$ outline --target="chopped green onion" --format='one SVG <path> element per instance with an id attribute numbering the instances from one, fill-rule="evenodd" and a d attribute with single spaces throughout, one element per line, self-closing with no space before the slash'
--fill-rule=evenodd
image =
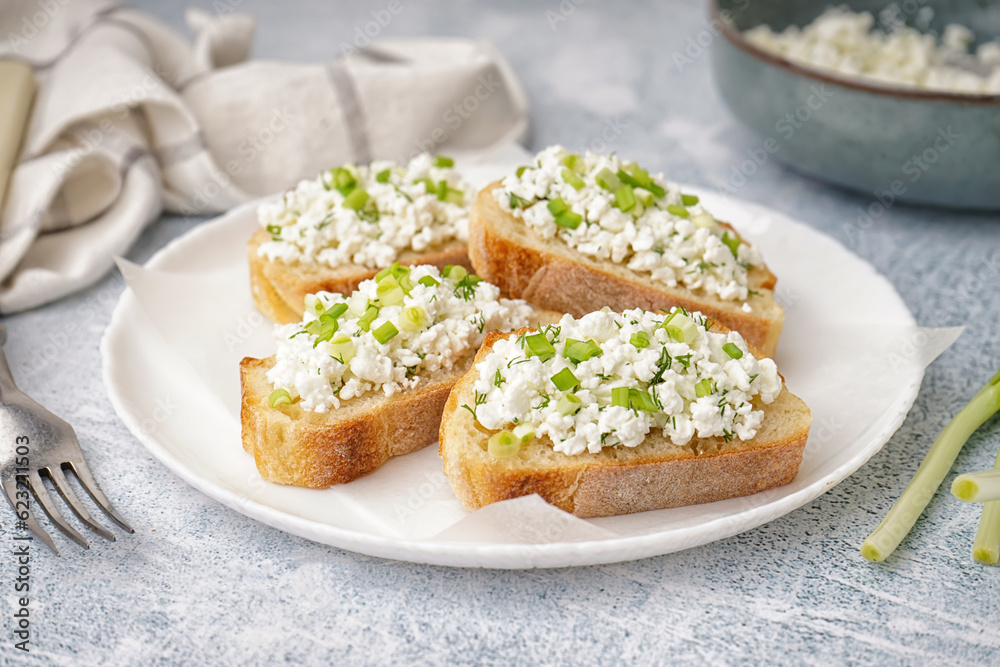
<path id="1" fill-rule="evenodd" d="M 582 400 L 573 394 L 566 394 L 559 399 L 556 404 L 556 409 L 560 414 L 567 415 L 572 415 L 579 411 L 582 406 Z"/>
<path id="2" fill-rule="evenodd" d="M 394 264 L 386 267 L 381 270 L 375 274 L 374 279 L 379 282 L 386 277 L 394 274 L 394 268 L 399 265 L 395 262 Z"/>
<path id="3" fill-rule="evenodd" d="M 712 381 L 706 377 L 695 384 L 695 393 L 698 398 L 704 397 L 710 395 L 712 392 Z"/>
<path id="4" fill-rule="evenodd" d="M 676 311 L 663 323 L 668 335 L 676 341 L 689 344 L 696 338 L 698 331 L 697 325 L 693 320 L 680 311 Z"/>
<path id="5" fill-rule="evenodd" d="M 565 368 L 560 371 L 551 377 L 552 382 L 560 391 L 567 391 L 579 385 L 579 381 L 569 368 Z"/>
<path id="6" fill-rule="evenodd" d="M 376 182 L 385 184 L 389 182 L 391 174 L 391 169 L 386 169 L 376 174 Z"/>
<path id="7" fill-rule="evenodd" d="M 437 190 L 436 186 L 432 180 L 428 178 L 424 178 L 420 179 L 416 179 L 413 184 L 423 184 L 425 188 L 426 194 L 431 195 L 437 195 Z"/>
<path id="8" fill-rule="evenodd" d="M 317 320 L 310 321 L 304 325 L 303 331 L 317 337 L 313 344 L 313 348 L 317 347 L 319 343 L 330 340 L 339 327 L 338 318 L 348 310 L 348 305 L 345 303 L 333 304 L 330 309 L 325 311 L 320 314 Z"/>
<path id="9" fill-rule="evenodd" d="M 599 346 L 592 340 L 586 342 L 567 338 L 565 346 L 563 356 L 569 359 L 575 363 L 580 363 L 596 356 L 601 356 L 603 352 Z"/>
<path id="10" fill-rule="evenodd" d="M 645 189 L 641 188 L 637 188 L 634 192 L 636 198 L 644 207 L 649 208 L 654 204 L 655 199 L 652 193 Z"/>
<path id="11" fill-rule="evenodd" d="M 380 309 L 378 305 L 369 305 L 364 314 L 358 321 L 359 328 L 366 332 L 369 331 L 372 323 L 378 316 Z"/>
<path id="12" fill-rule="evenodd" d="M 275 408 L 281 405 L 293 404 L 293 401 L 288 391 L 282 387 L 273 391 L 269 396 L 270 407 Z"/>
<path id="13" fill-rule="evenodd" d="M 684 207 L 679 205 L 671 204 L 667 206 L 667 211 L 673 215 L 683 218 L 688 218 L 689 214 L 688 210 Z"/>
<path id="14" fill-rule="evenodd" d="M 681 194 L 682 202 L 684 206 L 692 206 L 698 204 L 700 200 L 696 195 Z"/>
<path id="15" fill-rule="evenodd" d="M 531 202 L 511 192 L 509 195 L 509 206 L 512 210 L 515 209 L 524 209 L 530 206 Z"/>
<path id="16" fill-rule="evenodd" d="M 650 182 L 646 187 L 652 194 L 658 198 L 664 197 L 666 193 L 665 189 L 654 182 Z"/>
<path id="17" fill-rule="evenodd" d="M 621 182 L 636 188 L 643 187 L 643 183 L 634 176 L 623 170 L 618 170 L 616 175 Z"/>
<path id="18" fill-rule="evenodd" d="M 412 306 L 402 310 L 399 319 L 399 325 L 402 330 L 413 332 L 423 329 L 427 321 L 427 313 L 421 306 Z"/>
<path id="19" fill-rule="evenodd" d="M 912 528 L 955 461 L 961 449 L 973 432 L 1000 409 L 1000 370 L 991 379 L 945 427 L 935 440 L 913 477 L 896 502 L 876 528 L 864 541 L 860 553 L 870 561 L 882 561 L 892 553 Z M 984 538 L 996 539 L 994 548 L 1000 547 L 1000 521 L 995 510 L 987 513 L 988 508 L 997 506 L 990 503 L 985 506 L 979 532 L 985 533 Z M 988 548 L 980 547 L 981 552 L 974 546 L 973 557 L 979 558 L 977 553 L 985 558 L 989 558 Z M 988 513 L 994 528 L 984 527 Z"/>
<path id="20" fill-rule="evenodd" d="M 388 275 L 378 282 L 376 290 L 376 296 L 380 305 L 385 306 L 401 305 L 404 301 L 405 295 L 396 278 L 390 275 Z"/>
<path id="21" fill-rule="evenodd" d="M 648 172 L 636 163 L 632 163 L 626 166 L 626 172 L 642 187 L 647 187 L 653 182 Z"/>
<path id="22" fill-rule="evenodd" d="M 572 229 L 578 228 L 582 221 L 582 216 L 572 211 L 567 211 L 555 217 L 555 222 L 557 226 Z"/>
<path id="23" fill-rule="evenodd" d="M 529 423 L 520 423 L 513 430 L 513 434 L 519 441 L 522 445 L 528 443 L 535 437 L 535 431 L 533 425 Z"/>
<path id="24" fill-rule="evenodd" d="M 951 487 L 951 493 L 958 499 L 968 503 L 979 503 L 1000 500 L 1000 469 L 993 469 L 959 475 L 954 481 Z"/>
<path id="25" fill-rule="evenodd" d="M 359 317 L 363 315 L 367 309 L 369 304 L 369 301 L 366 296 L 359 292 L 354 292 L 348 299 L 349 308 L 348 309 L 348 313 L 354 317 Z"/>
<path id="26" fill-rule="evenodd" d="M 743 351 L 735 344 L 730 342 L 723 345 L 723 350 L 733 359 L 740 359 L 743 355 Z"/>
<path id="27" fill-rule="evenodd" d="M 579 155 L 574 153 L 564 156 L 561 163 L 578 174 L 582 174 L 586 168 L 584 159 Z"/>
<path id="28" fill-rule="evenodd" d="M 517 455 L 521 447 L 521 442 L 515 434 L 507 430 L 501 430 L 489 438 L 487 451 L 493 456 L 497 458 L 510 458 Z"/>
<path id="29" fill-rule="evenodd" d="M 380 326 L 375 330 L 372 333 L 375 339 L 381 344 L 385 344 L 399 333 L 398 329 L 392 323 L 387 321 Z"/>
<path id="30" fill-rule="evenodd" d="M 716 228 L 718 225 L 714 218 L 711 214 L 702 212 L 690 217 L 692 223 L 694 224 L 696 228 Z"/>
<path id="31" fill-rule="evenodd" d="M 281 239 L 282 230 L 282 226 L 278 225 L 266 225 L 266 231 L 271 234 L 273 240 L 277 241 Z"/>
<path id="32" fill-rule="evenodd" d="M 612 389 L 612 406 L 630 408 L 629 388 L 627 387 L 617 387 Z"/>
<path id="33" fill-rule="evenodd" d="M 437 168 L 448 168 L 453 167 L 455 163 L 453 158 L 442 156 L 435 156 L 433 159 L 433 166 Z"/>
<path id="34" fill-rule="evenodd" d="M 403 291 L 405 295 L 409 295 L 412 290 L 413 286 L 413 282 L 408 273 L 406 274 L 400 275 L 397 279 L 400 287 Z"/>
<path id="35" fill-rule="evenodd" d="M 636 203 L 636 199 L 631 185 L 625 184 L 616 190 L 614 194 L 615 198 L 615 206 L 619 208 L 621 211 L 626 212 L 635 207 Z"/>
<path id="36" fill-rule="evenodd" d="M 575 173 L 569 169 L 562 169 L 561 175 L 564 181 L 578 191 L 585 187 L 585 182 Z"/>
<path id="37" fill-rule="evenodd" d="M 525 343 L 530 353 L 538 357 L 543 361 L 548 359 L 555 355 L 555 350 L 544 334 L 540 333 L 525 336 Z"/>
<path id="38" fill-rule="evenodd" d="M 444 201 L 448 193 L 449 189 L 448 184 L 446 180 L 441 180 L 438 182 L 437 193 L 437 197 L 439 201 Z"/>
<path id="39" fill-rule="evenodd" d="M 468 272 L 463 265 L 446 265 L 441 273 L 446 277 L 451 279 L 454 281 L 460 281 L 468 275 Z"/>
<path id="40" fill-rule="evenodd" d="M 648 391 L 636 389 L 629 389 L 629 400 L 632 407 L 648 412 L 656 412 L 658 408 Z"/>
<path id="41" fill-rule="evenodd" d="M 304 307 L 306 311 L 311 312 L 318 315 L 326 311 L 320 298 L 314 294 L 306 294 L 304 298 Z"/>
<path id="42" fill-rule="evenodd" d="M 348 363 L 355 355 L 356 350 L 353 342 L 350 337 L 345 334 L 341 334 L 329 343 L 329 351 L 332 357 L 339 358 L 343 363 Z"/>
<path id="43" fill-rule="evenodd" d="M 551 200 L 547 203 L 547 207 L 554 217 L 557 217 L 570 209 L 562 198 L 556 198 Z"/>
<path id="44" fill-rule="evenodd" d="M 355 187 L 357 180 L 351 171 L 343 167 L 339 167 L 332 170 L 330 180 L 333 187 L 346 197 Z"/>
<path id="45" fill-rule="evenodd" d="M 531 167 L 526 165 L 522 165 L 517 168 L 516 173 L 517 178 L 519 178 L 523 175 L 524 171 Z"/>
<path id="46" fill-rule="evenodd" d="M 426 275 L 419 279 L 418 283 L 425 286 L 430 287 L 435 287 L 440 285 L 439 281 L 430 275 Z"/>
<path id="47" fill-rule="evenodd" d="M 348 311 L 349 307 L 347 303 L 340 302 L 333 305 L 325 312 L 326 315 L 331 316 L 336 319 L 340 318 L 343 315 Z"/>
<path id="48" fill-rule="evenodd" d="M 595 182 L 601 187 L 611 192 L 614 192 L 622 186 L 622 183 L 617 176 L 605 167 L 599 171 L 595 177 Z"/>
<path id="49" fill-rule="evenodd" d="M 464 205 L 464 192 L 460 190 L 452 188 L 449 188 L 444 196 L 443 201 L 460 206 Z M 440 195 L 438 199 L 441 199 Z"/>
<path id="50" fill-rule="evenodd" d="M 367 191 L 360 187 L 357 187 L 350 192 L 345 198 L 343 202 L 343 207 L 357 211 L 361 210 L 369 200 L 369 195 Z"/>
<path id="51" fill-rule="evenodd" d="M 730 236 L 728 231 L 725 231 L 722 238 L 722 243 L 728 247 L 734 257 L 738 257 L 738 250 L 742 240 L 736 236 Z"/>
<path id="52" fill-rule="evenodd" d="M 638 349 L 643 349 L 649 347 L 650 343 L 650 338 L 648 333 L 644 331 L 638 331 L 630 336 L 630 343 Z"/>

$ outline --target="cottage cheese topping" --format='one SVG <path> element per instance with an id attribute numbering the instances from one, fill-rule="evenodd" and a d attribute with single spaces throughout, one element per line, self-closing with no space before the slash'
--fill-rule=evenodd
<path id="1" fill-rule="evenodd" d="M 347 165 L 324 172 L 314 180 L 302 181 L 279 200 L 259 207 L 258 222 L 272 234 L 272 241 L 260 244 L 259 256 L 289 264 L 320 265 L 333 268 L 354 264 L 374 269 L 388 266 L 405 250 L 420 252 L 456 239 L 468 240 L 468 210 L 476 192 L 453 170 L 451 159 L 421 154 L 404 167 L 388 161 L 376 161 L 367 166 Z"/>
<path id="2" fill-rule="evenodd" d="M 524 301 L 499 298 L 499 289 L 453 266 L 446 277 L 434 266 L 401 267 L 394 265 L 376 280 L 364 281 L 350 297 L 326 292 L 306 296 L 306 311 L 302 323 L 275 326 L 274 334 L 278 344 L 275 364 L 267 376 L 278 394 L 286 390 L 289 401 L 299 400 L 302 408 L 320 413 L 340 407 L 343 401 L 380 389 L 387 396 L 419 385 L 422 377 L 441 369 L 447 369 L 479 347 L 489 330 L 520 328 L 532 321 L 532 309 Z"/>
<path id="3" fill-rule="evenodd" d="M 874 17 L 868 12 L 854 13 L 842 8 L 831 8 L 810 24 L 802 28 L 791 26 L 777 34 L 767 25 L 758 26 L 746 32 L 747 39 L 762 48 L 794 61 L 843 74 L 891 84 L 963 93 L 986 94 L 1000 94 L 1000 42 L 984 42 L 973 56 L 968 50 L 975 37 L 967 27 L 953 24 L 946 26 L 939 45 L 934 36 L 903 25 L 891 26 L 888 32 L 873 31 Z"/>
<path id="4" fill-rule="evenodd" d="M 637 447 L 654 427 L 677 445 L 684 445 L 694 437 L 753 438 L 762 422 L 764 411 L 753 408 L 752 399 L 770 404 L 783 388 L 773 360 L 753 358 L 739 332 L 713 333 L 706 328 L 706 319 L 697 313 L 687 314 L 677 309 L 666 315 L 636 309 L 619 314 L 600 310 L 576 320 L 567 314 L 557 325 L 543 328 L 544 343 L 536 333 L 497 341 L 489 355 L 476 366 L 475 405 L 468 407 L 482 426 L 491 430 L 518 427 L 535 436 L 549 436 L 555 450 L 566 454 L 597 453 L 605 446 Z"/>
<path id="5" fill-rule="evenodd" d="M 723 299 L 745 301 L 749 295 L 747 269 L 762 262 L 759 252 L 722 227 L 700 204 L 697 197 L 682 194 L 677 185 L 663 182 L 662 175 L 650 175 L 636 165 L 613 156 L 571 154 L 559 146 L 553 146 L 539 153 L 534 164 L 506 177 L 493 193 L 500 207 L 523 221 L 544 239 L 558 238 L 585 255 L 622 264 L 633 270 L 649 274 L 654 281 L 673 287 L 677 285 L 714 294 Z"/>

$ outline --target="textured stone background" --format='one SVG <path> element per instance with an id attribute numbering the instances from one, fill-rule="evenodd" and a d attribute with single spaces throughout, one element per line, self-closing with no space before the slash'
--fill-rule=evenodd
<path id="1" fill-rule="evenodd" d="M 930 367 L 916 404 L 902 428 L 878 455 L 849 479 L 799 510 L 754 531 L 686 552 L 631 563 L 552 571 L 469 571 L 392 562 L 344 552 L 281 533 L 217 504 L 180 481 L 141 447 L 115 415 L 102 387 L 99 342 L 123 284 L 116 272 L 91 289 L 30 313 L 9 318 L 8 358 L 21 387 L 75 425 L 97 477 L 138 532 L 111 545 L 97 538 L 86 554 L 59 536 L 63 557 L 34 550 L 32 612 L 34 635 L 29 659 L 11 648 L 9 629 L 14 593 L 5 587 L 5 633 L 0 639 L 0 661 L 32 664 L 271 663 L 280 661 L 374 663 L 670 662 L 836 664 L 866 660 L 876 664 L 997 664 L 1000 653 L 1000 570 L 975 564 L 969 555 L 979 511 L 941 493 L 890 562 L 875 567 L 859 557 L 858 546 L 908 480 L 938 430 L 1000 364 L 1000 221 L 997 217 L 894 206 L 863 234 L 848 234 L 844 228 L 871 199 L 802 177 L 771 162 L 763 166 L 738 194 L 790 214 L 837 238 L 890 278 L 922 325 L 968 325 L 960 341 Z M 761 142 L 737 125 L 712 86 L 708 54 L 678 72 L 671 55 L 705 28 L 702 2 L 583 4 L 553 30 L 544 12 L 559 7 L 556 1 L 493 4 L 404 2 L 405 11 L 384 30 L 385 35 L 459 35 L 494 39 L 522 78 L 532 105 L 532 149 L 557 142 L 584 147 L 615 117 L 627 125 L 612 148 L 678 181 L 712 187 Z M 380 3 L 230 1 L 259 20 L 255 57 L 326 61 Z M 995 418 L 971 440 L 956 467 L 965 470 L 989 467 L 1000 443 L 1000 424 Z M 198 222 L 164 216 L 145 233 L 129 257 L 139 262 Z M 182 30 L 183 5 L 143 0 L 137 3 Z M 0 539 L 10 539 L 10 515 L 0 516 Z M 10 581 L 12 560 L 1 558 L 3 580 Z M 192 3 L 214 11 L 211 0 Z"/>

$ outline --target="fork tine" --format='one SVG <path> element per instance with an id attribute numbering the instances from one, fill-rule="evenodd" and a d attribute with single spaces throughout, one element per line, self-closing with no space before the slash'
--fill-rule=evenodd
<path id="1" fill-rule="evenodd" d="M 28 476 L 29 482 L 36 498 L 51 520 L 64 534 L 84 548 L 89 550 L 89 545 L 82 535 L 66 522 L 52 501 L 37 471 L 31 471 Z"/>
<path id="2" fill-rule="evenodd" d="M 56 489 L 65 501 L 73 510 L 82 522 L 99 535 L 111 541 L 116 541 L 114 534 L 95 521 L 92 516 L 79 500 L 62 472 L 61 466 L 55 465 L 46 469 Z"/>
<path id="3" fill-rule="evenodd" d="M 106 513 L 122 528 L 131 533 L 135 532 L 114 508 L 109 499 L 104 495 L 88 467 L 82 456 L 68 462 L 64 465 L 69 465 L 75 472 L 79 481 L 95 502 Z"/>
<path id="4" fill-rule="evenodd" d="M 28 515 L 24 522 L 31 532 L 37 537 L 58 556 L 61 554 L 50 537 L 41 527 L 37 522 L 29 509 Z M 6 496 L 12 507 L 16 510 L 16 497 L 17 481 L 15 475 L 10 475 L 3 478 L 0 483 Z"/>

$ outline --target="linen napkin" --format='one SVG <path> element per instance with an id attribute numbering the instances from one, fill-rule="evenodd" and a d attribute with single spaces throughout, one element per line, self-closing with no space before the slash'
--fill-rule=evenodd
<path id="1" fill-rule="evenodd" d="M 141 11 L 99 0 L 5 0 L 0 10 L 0 58 L 24 61 L 33 68 L 39 86 L 28 132 L 0 217 L 0 313 L 17 312 L 57 299 L 97 281 L 162 209 L 187 215 L 212 213 L 288 187 L 335 164 L 380 158 L 404 160 L 423 150 L 471 159 L 512 140 L 523 140 L 527 130 L 527 106 L 521 86 L 502 57 L 489 43 L 457 39 L 382 39 L 360 49 L 350 49 L 332 62 L 311 64 L 248 60 L 254 28 L 253 18 L 232 13 L 221 17 L 190 9 L 185 18 L 195 37 L 192 43 Z"/>

